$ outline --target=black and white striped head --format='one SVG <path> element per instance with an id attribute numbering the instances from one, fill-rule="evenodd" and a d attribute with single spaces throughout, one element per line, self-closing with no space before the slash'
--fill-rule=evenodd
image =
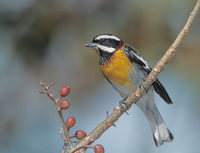
<path id="1" fill-rule="evenodd" d="M 109 34 L 102 34 L 97 36 L 96 36 L 91 43 L 86 44 L 86 47 L 91 47 L 97 49 L 98 52 L 99 50 L 99 53 L 102 57 L 105 54 L 111 54 L 113 53 L 119 48 L 123 45 L 123 41 L 121 40 L 117 37 L 113 35 Z"/>

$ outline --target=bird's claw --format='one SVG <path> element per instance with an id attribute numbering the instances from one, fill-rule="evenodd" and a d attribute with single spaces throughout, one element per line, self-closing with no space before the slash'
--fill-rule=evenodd
<path id="1" fill-rule="evenodd" d="M 128 108 L 131 106 L 124 101 L 128 98 L 126 98 L 124 99 L 119 101 L 120 110 L 123 112 L 125 112 L 128 116 L 129 114 L 126 110 L 127 107 Z M 125 105 L 126 108 L 123 108 L 125 107 L 122 105 Z"/>
<path id="2" fill-rule="evenodd" d="M 144 83 L 142 83 L 139 87 L 141 90 L 143 88 L 147 94 L 147 91 L 148 93 L 149 88 L 145 87 Z"/>

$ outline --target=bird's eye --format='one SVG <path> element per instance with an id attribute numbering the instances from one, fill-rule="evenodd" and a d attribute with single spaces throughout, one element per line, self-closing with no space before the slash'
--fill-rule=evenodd
<path id="1" fill-rule="evenodd" d="M 102 42 L 105 42 L 105 39 L 102 39 Z"/>

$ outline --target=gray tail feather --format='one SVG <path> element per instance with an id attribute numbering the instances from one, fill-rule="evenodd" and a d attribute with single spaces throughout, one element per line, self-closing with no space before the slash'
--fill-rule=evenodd
<path id="1" fill-rule="evenodd" d="M 163 124 L 157 125 L 157 129 L 156 130 L 153 134 L 154 141 L 156 146 L 158 147 L 160 146 L 165 142 L 170 142 L 174 139 L 173 135 L 170 131 L 166 126 L 165 123 L 161 123 Z"/>
<path id="2" fill-rule="evenodd" d="M 152 105 L 145 105 L 138 103 L 136 103 L 139 108 L 143 111 L 147 119 L 152 131 L 154 140 L 157 147 L 161 146 L 164 142 L 170 142 L 174 139 L 173 135 L 167 127 L 160 114 L 154 102 L 150 104 Z M 152 106 L 153 104 L 153 108 Z"/>

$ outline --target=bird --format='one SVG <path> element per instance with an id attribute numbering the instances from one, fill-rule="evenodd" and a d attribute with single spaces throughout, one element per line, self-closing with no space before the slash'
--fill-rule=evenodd
<path id="1" fill-rule="evenodd" d="M 112 86 L 120 95 L 124 100 L 137 89 L 141 85 L 142 85 L 145 79 L 152 70 L 147 62 L 138 51 L 132 46 L 126 43 L 122 40 L 116 36 L 111 34 L 100 34 L 96 36 L 92 41 L 84 46 L 93 48 L 99 56 L 99 63 L 101 71 L 104 76 L 107 80 Z M 174 139 L 173 135 L 167 127 L 155 103 L 154 96 L 154 91 L 168 104 L 172 104 L 172 101 L 167 92 L 165 88 L 157 78 L 155 81 L 142 96 L 136 103 L 136 104 L 144 114 L 147 119 L 153 135 L 154 142 L 157 147 L 161 146 L 165 142 L 170 142 Z"/>

